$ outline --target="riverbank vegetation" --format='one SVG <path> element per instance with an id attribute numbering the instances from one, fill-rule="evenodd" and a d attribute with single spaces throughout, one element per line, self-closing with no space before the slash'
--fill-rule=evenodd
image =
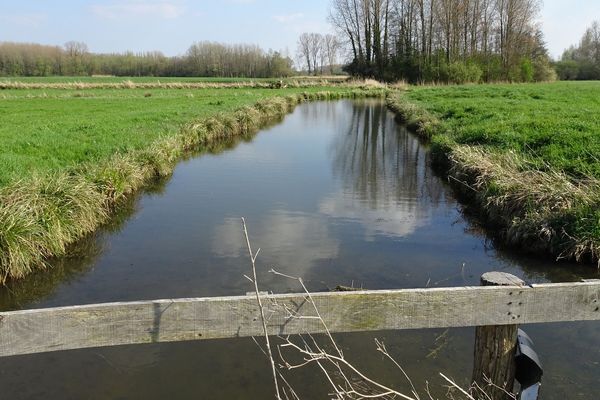
<path id="1" fill-rule="evenodd" d="M 382 88 L 366 89 L 359 86 L 339 85 L 327 87 L 318 86 L 274 89 L 244 88 L 192 89 L 89 89 L 81 90 L 59 89 L 21 89 L 3 90 L 0 94 L 0 163 L 4 166 L 0 172 L 0 281 L 21 278 L 44 265 L 47 258 L 66 254 L 70 245 L 106 222 L 119 203 L 157 177 L 169 175 L 177 161 L 188 151 L 208 146 L 224 138 L 251 133 L 267 123 L 284 115 L 300 102 L 311 100 L 386 95 Z"/>
<path id="2" fill-rule="evenodd" d="M 600 106 L 600 83 L 591 82 L 573 83 L 564 82 L 551 84 L 462 86 L 448 87 L 413 87 L 403 94 L 391 97 L 388 101 L 390 106 L 421 135 L 431 141 L 436 160 L 460 188 L 498 231 L 498 235 L 505 243 L 529 251 L 582 261 L 600 261 L 600 140 L 598 133 L 597 111 Z"/>

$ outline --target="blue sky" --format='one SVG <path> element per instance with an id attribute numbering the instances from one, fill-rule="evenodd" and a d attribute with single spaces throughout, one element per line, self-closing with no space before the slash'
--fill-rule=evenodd
<path id="1" fill-rule="evenodd" d="M 0 41 L 32 42 L 61 45 L 70 40 L 85 41 L 93 52 L 107 52 L 160 50 L 169 55 L 183 54 L 193 41 L 209 40 L 233 43 L 251 43 L 278 50 L 288 49 L 292 56 L 295 52 L 296 39 L 300 33 L 308 31 L 326 32 L 331 29 L 326 20 L 330 0 L 86 0 L 78 1 L 56 0 L 0 0 Z M 595 19 L 600 20 L 600 0 L 546 0 L 540 18 L 552 56 L 560 55 L 563 49 L 577 42 L 586 28 Z"/>

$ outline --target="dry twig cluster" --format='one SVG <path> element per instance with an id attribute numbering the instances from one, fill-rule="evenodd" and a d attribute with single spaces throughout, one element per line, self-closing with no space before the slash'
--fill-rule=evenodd
<path id="1" fill-rule="evenodd" d="M 418 400 L 422 399 L 412 380 L 400 363 L 392 356 L 382 341 L 375 339 L 375 349 L 399 371 L 400 375 L 410 386 L 410 394 L 403 393 L 380 382 L 359 369 L 348 360 L 336 342 L 302 278 L 288 275 L 272 269 L 269 272 L 277 276 L 298 282 L 304 291 L 305 299 L 313 315 L 300 314 L 286 305 L 266 296 L 259 290 L 256 271 L 256 262 L 260 249 L 253 253 L 245 219 L 242 218 L 243 231 L 251 263 L 252 277 L 245 276 L 253 285 L 264 333 L 264 347 L 254 338 L 255 342 L 269 361 L 275 388 L 275 399 L 280 400 L 300 400 L 299 396 L 284 375 L 282 371 L 292 371 L 313 365 L 318 367 L 330 389 L 329 397 L 336 400 L 373 399 L 391 399 Z M 308 319 L 317 321 L 325 332 L 324 342 L 320 342 L 315 336 L 308 333 L 303 335 L 278 337 L 279 343 L 274 347 L 269 337 L 269 317 L 274 309 L 284 310 L 288 320 Z M 467 391 L 445 375 L 439 374 L 448 383 L 446 398 L 456 400 L 493 400 L 489 394 L 490 388 L 499 388 L 488 379 L 485 389 L 474 383 Z M 427 382 L 425 390 L 425 399 L 434 400 Z M 517 399 L 512 393 L 505 392 L 509 399 Z"/>

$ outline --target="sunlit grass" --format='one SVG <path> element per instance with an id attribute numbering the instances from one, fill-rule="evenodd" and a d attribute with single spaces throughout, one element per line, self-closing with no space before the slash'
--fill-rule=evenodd
<path id="1" fill-rule="evenodd" d="M 0 187 L 11 181 L 30 176 L 35 172 L 56 171 L 82 163 L 100 161 L 117 153 L 124 153 L 145 148 L 160 138 L 176 135 L 184 124 L 193 120 L 200 120 L 250 106 L 262 99 L 301 93 L 314 93 L 325 90 L 332 92 L 347 92 L 347 88 L 315 88 L 265 89 L 140 90 L 136 89 L 126 90 L 8 90 L 0 91 Z M 149 91 L 152 97 L 144 96 Z"/>

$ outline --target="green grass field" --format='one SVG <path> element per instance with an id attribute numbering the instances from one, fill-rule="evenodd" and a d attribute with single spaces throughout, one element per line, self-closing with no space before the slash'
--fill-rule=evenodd
<path id="1" fill-rule="evenodd" d="M 535 252 L 584 261 L 599 261 L 600 251 L 600 82 L 560 82 L 545 84 L 447 86 L 443 87 L 412 87 L 398 97 L 390 99 L 390 107 L 396 110 L 412 128 L 431 141 L 435 157 L 463 191 L 477 204 L 479 209 L 498 230 L 499 236 L 507 243 Z"/>
<path id="2" fill-rule="evenodd" d="M 514 151 L 532 158 L 539 169 L 555 168 L 575 177 L 593 176 L 600 179 L 600 82 L 560 82 L 551 84 L 462 86 L 456 87 L 412 88 L 407 96 L 411 101 L 431 112 L 442 122 L 447 137 L 459 144 L 482 146 L 490 150 Z"/>
<path id="3" fill-rule="evenodd" d="M 169 89 L 125 89 L 64 90 L 60 89 L 30 90 L 0 90 L 0 185 L 5 185 L 12 181 L 28 177 L 34 172 L 56 171 L 85 162 L 96 162 L 117 153 L 123 153 L 144 148 L 159 138 L 177 134 L 183 124 L 221 113 L 227 113 L 269 97 L 290 95 L 304 92 L 313 93 L 325 90 L 340 92 L 348 89 L 339 87 L 334 88 L 313 87 L 288 89 L 211 89 L 191 90 Z"/>
<path id="4" fill-rule="evenodd" d="M 131 81 L 136 83 L 157 82 L 200 82 L 219 83 L 261 81 L 273 81 L 276 79 L 260 78 L 231 78 L 221 77 L 217 78 L 207 77 L 130 77 L 105 76 L 52 76 L 48 77 L 0 77 L 0 82 L 6 81 L 13 82 L 38 83 L 62 83 L 73 82 L 96 83 L 117 83 L 125 81 Z"/>

